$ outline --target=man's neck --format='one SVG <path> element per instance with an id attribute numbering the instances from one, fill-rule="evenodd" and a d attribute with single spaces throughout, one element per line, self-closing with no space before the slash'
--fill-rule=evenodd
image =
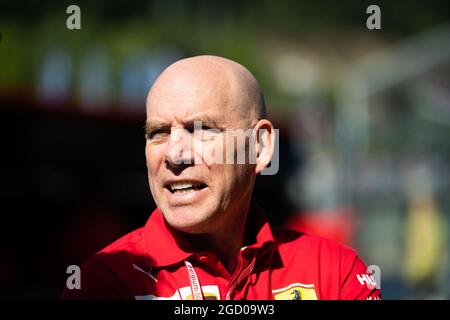
<path id="1" fill-rule="evenodd" d="M 226 224 L 226 230 L 221 229 L 216 232 L 198 235 L 189 235 L 188 237 L 191 241 L 192 245 L 197 249 L 213 252 L 219 259 L 230 274 L 233 274 L 237 266 L 239 252 L 244 244 L 244 240 L 249 207 L 243 212 L 235 217 L 237 218 L 233 222 Z"/>

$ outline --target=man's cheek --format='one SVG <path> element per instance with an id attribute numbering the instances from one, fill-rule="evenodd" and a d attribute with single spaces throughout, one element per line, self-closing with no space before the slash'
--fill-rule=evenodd
<path id="1" fill-rule="evenodd" d="M 149 176 L 149 185 L 151 194 L 154 200 L 156 201 L 157 196 L 154 184 L 153 183 L 151 178 Z"/>

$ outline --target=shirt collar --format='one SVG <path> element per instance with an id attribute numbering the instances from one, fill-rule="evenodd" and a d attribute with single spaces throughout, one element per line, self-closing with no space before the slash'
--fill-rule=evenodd
<path id="1" fill-rule="evenodd" d="M 194 249 L 190 247 L 183 235 L 169 226 L 159 208 L 153 211 L 144 228 L 143 233 L 146 251 L 150 255 L 153 267 L 159 267 L 171 265 L 185 260 L 194 253 L 196 253 Z M 245 237 L 247 246 L 245 251 L 252 251 L 259 252 L 274 244 L 274 237 L 269 223 L 264 213 L 259 207 L 252 205 L 248 216 Z"/>

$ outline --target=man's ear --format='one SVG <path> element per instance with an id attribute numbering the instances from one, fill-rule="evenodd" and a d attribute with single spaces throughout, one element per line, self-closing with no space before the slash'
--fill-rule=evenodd
<path id="1" fill-rule="evenodd" d="M 273 126 L 271 122 L 267 119 L 263 119 L 258 121 L 254 128 L 256 135 L 256 160 L 255 173 L 258 174 L 262 172 L 269 164 L 272 158 L 274 152 L 275 144 L 275 131 Z"/>

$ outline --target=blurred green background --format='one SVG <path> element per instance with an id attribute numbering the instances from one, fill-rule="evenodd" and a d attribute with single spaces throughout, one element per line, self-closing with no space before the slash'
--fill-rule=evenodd
<path id="1" fill-rule="evenodd" d="M 144 157 L 145 98 L 149 88 L 160 72 L 172 62 L 192 55 L 213 54 L 230 58 L 246 66 L 260 82 L 265 94 L 269 116 L 280 130 L 280 172 L 275 176 L 258 178 L 255 196 L 268 210 L 274 223 L 326 236 L 355 247 L 368 265 L 378 265 L 381 269 L 381 288 L 385 299 L 448 299 L 450 295 L 449 237 L 450 191 L 450 3 L 446 1 L 263 1 L 113 1 L 92 2 L 38 1 L 2 1 L 0 7 L 0 120 L 2 148 L 1 173 L 2 247 L 0 251 L 0 280 L 3 298 L 57 299 L 65 282 L 65 268 L 70 264 L 78 264 L 113 240 L 145 223 L 154 205 L 148 190 Z M 81 30 L 68 30 L 66 7 L 75 3 L 81 8 Z M 375 3 L 381 8 L 381 30 L 368 30 L 366 8 Z"/>

